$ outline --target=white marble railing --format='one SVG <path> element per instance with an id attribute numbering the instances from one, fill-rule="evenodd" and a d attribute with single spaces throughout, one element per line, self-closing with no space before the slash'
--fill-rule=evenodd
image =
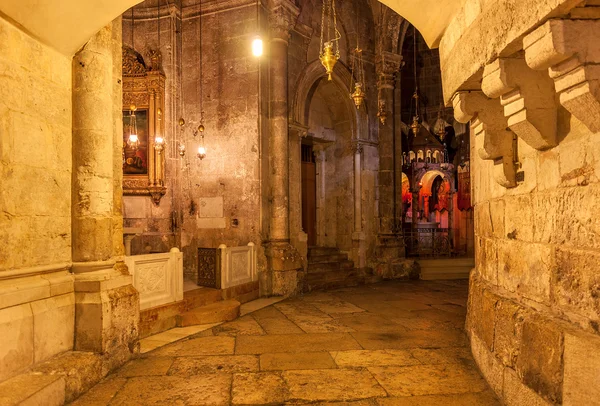
<path id="1" fill-rule="evenodd" d="M 256 247 L 251 241 L 247 246 L 229 247 L 223 244 L 219 245 L 220 265 L 221 289 L 225 289 L 234 286 L 236 286 L 255 281 L 257 280 L 257 274 L 256 270 L 257 266 Z"/>
<path id="2" fill-rule="evenodd" d="M 138 290 L 140 297 L 140 310 L 146 309 L 178 301 L 183 300 L 183 254 L 176 248 L 172 248 L 170 252 L 166 253 L 153 254 L 130 256 L 125 256 L 125 262 L 129 269 L 130 274 L 133 276 L 133 285 Z"/>

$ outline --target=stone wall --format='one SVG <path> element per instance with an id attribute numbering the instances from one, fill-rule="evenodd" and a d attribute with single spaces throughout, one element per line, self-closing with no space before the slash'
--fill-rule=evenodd
<path id="1" fill-rule="evenodd" d="M 175 8 L 167 16 L 165 7 L 161 14 L 161 49 L 166 79 L 165 122 L 167 145 L 166 179 L 167 193 L 156 207 L 148 197 L 124 197 L 125 226 L 142 227 L 145 233 L 132 241 L 132 253 L 137 254 L 145 251 L 166 252 L 170 247 L 179 245 L 184 255 L 184 266 L 186 279 L 197 281 L 197 247 L 215 248 L 222 244 L 237 246 L 253 242 L 259 247 L 259 261 L 263 263 L 260 217 L 261 205 L 260 143 L 258 137 L 258 59 L 252 56 L 250 44 L 256 32 L 256 3 L 245 3 L 239 8 L 220 10 L 202 9 L 202 62 L 200 62 L 199 34 L 200 24 L 197 6 L 184 7 L 183 11 Z M 157 48 L 156 3 L 148 1 L 135 8 L 134 42 L 137 51 L 147 56 L 149 50 Z M 204 112 L 206 158 L 199 160 L 196 155 L 200 140 L 194 133 L 200 123 L 200 109 Z M 124 43 L 131 45 L 130 15 L 127 11 L 124 15 Z M 176 153 L 177 143 L 184 143 L 188 149 L 183 159 Z M 181 116 L 187 123 L 183 130 L 176 124 Z M 202 105 L 199 84 L 201 63 L 202 67 Z M 174 26 L 181 27 L 181 34 L 172 32 Z"/>
<path id="2" fill-rule="evenodd" d="M 471 167 L 475 225 L 476 267 L 471 275 L 467 327 L 474 356 L 484 375 L 498 395 L 508 405 L 537 404 L 598 405 L 600 366 L 599 235 L 600 153 L 598 127 L 598 95 L 592 91 L 594 80 L 588 69 L 600 60 L 595 41 L 598 13 L 594 7 L 574 7 L 572 2 L 490 2 L 484 7 L 474 1 L 468 3 L 448 29 L 441 43 L 445 98 L 452 99 L 458 121 L 471 121 Z"/>
<path id="3" fill-rule="evenodd" d="M 3 344 L 0 348 L 0 382 L 33 364 L 45 360 L 56 354 L 73 348 L 74 326 L 74 307 L 73 278 L 67 271 L 71 257 L 71 60 L 37 41 L 0 17 L 0 172 L 1 185 L 0 198 L 0 256 L 0 335 Z"/>

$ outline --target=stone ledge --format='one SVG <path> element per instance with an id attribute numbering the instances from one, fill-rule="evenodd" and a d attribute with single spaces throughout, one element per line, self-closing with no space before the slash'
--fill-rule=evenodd
<path id="1" fill-rule="evenodd" d="M 65 404 L 65 381 L 63 377 L 37 374 L 22 374 L 0 383 L 0 405 L 33 405 L 58 406 Z"/>

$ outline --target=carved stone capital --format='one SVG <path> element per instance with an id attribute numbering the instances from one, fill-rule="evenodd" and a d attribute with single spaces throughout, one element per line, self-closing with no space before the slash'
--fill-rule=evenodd
<path id="1" fill-rule="evenodd" d="M 464 123 L 470 121 L 472 130 L 475 135 L 476 147 L 479 157 L 484 160 L 493 160 L 495 165 L 494 169 L 496 182 L 505 187 L 515 187 L 516 183 L 514 159 L 515 145 L 513 132 L 507 129 L 508 121 L 504 114 L 504 110 L 499 99 L 491 99 L 487 97 L 480 91 L 473 91 L 469 92 L 457 92 L 452 99 L 456 121 Z"/>
<path id="2" fill-rule="evenodd" d="M 362 154 L 363 150 L 363 144 L 360 142 L 354 142 L 351 147 L 354 154 L 357 155 L 358 153 L 358 155 Z"/>
<path id="3" fill-rule="evenodd" d="M 541 150 L 553 147 L 557 144 L 557 110 L 554 98 L 555 94 L 553 83 L 547 73 L 533 70 L 528 66 L 523 57 L 514 58 L 499 58 L 484 68 L 482 87 L 483 93 L 492 98 L 499 98 L 504 110 L 504 114 L 508 120 L 508 126 L 531 147 Z"/>
<path id="4" fill-rule="evenodd" d="M 305 138 L 308 134 L 308 127 L 295 123 L 290 123 L 289 126 L 289 130 L 290 134 L 298 136 L 300 138 Z"/>
<path id="5" fill-rule="evenodd" d="M 395 85 L 395 78 L 403 63 L 403 59 L 401 55 L 385 51 L 377 54 L 375 63 L 376 65 L 376 70 L 378 79 L 377 84 L 379 90 L 386 89 L 394 89 Z"/>
<path id="6" fill-rule="evenodd" d="M 270 3 L 269 18 L 269 27 L 272 39 L 276 39 L 283 40 L 287 42 L 290 34 L 290 30 L 294 28 L 300 11 L 298 7 L 292 2 L 288 0 L 274 0 Z"/>
<path id="7" fill-rule="evenodd" d="M 600 20 L 564 20 L 552 19 L 525 37 L 523 42 L 527 64 L 533 69 L 540 70 L 548 70 L 549 75 L 554 81 L 555 89 L 559 96 L 559 102 L 574 116 L 582 122 L 592 131 L 596 132 L 600 131 L 600 49 L 598 45 L 597 34 L 600 30 Z"/>

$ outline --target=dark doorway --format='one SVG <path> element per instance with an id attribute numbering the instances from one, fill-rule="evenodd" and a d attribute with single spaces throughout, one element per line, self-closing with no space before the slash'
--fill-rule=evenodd
<path id="1" fill-rule="evenodd" d="M 301 180 L 302 202 L 302 227 L 308 236 L 308 246 L 312 246 L 316 245 L 316 167 L 312 145 L 301 145 Z"/>

